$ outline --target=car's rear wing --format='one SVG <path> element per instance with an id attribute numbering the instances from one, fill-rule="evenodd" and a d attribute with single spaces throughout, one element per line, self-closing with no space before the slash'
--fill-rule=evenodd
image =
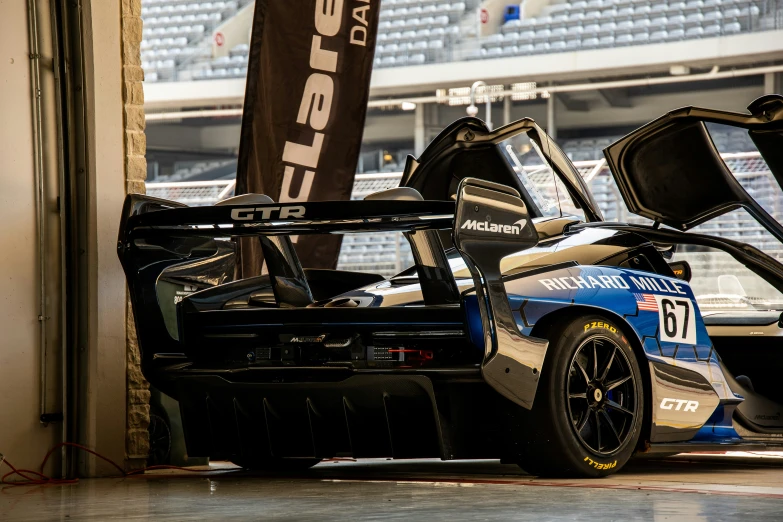
<path id="1" fill-rule="evenodd" d="M 244 204 L 204 207 L 187 207 L 173 202 L 140 195 L 130 195 L 126 198 L 119 240 L 127 239 L 172 236 L 224 237 L 229 236 L 279 235 L 384 231 L 410 232 L 426 229 L 451 229 L 456 203 L 447 201 L 336 201 L 289 204 Z"/>
<path id="2" fill-rule="evenodd" d="M 275 301 L 279 307 L 300 308 L 313 302 L 307 280 L 289 236 L 303 234 L 402 231 L 410 243 L 420 281 L 424 306 L 457 305 L 460 301 L 460 295 L 437 231 L 451 230 L 455 246 L 466 260 L 476 285 L 486 344 L 482 370 L 488 383 L 501 393 L 528 409 L 532 404 L 547 344 L 521 335 L 516 326 L 500 276 L 499 265 L 501 257 L 537 244 L 537 236 L 526 207 L 515 188 L 468 178 L 461 181 L 456 203 L 448 201 L 373 200 L 287 204 L 248 204 L 243 199 L 239 204 L 208 207 L 191 207 L 142 195 L 129 195 L 125 200 L 118 241 L 118 253 L 127 277 L 145 373 L 167 363 L 167 355 L 184 353 L 170 316 L 162 308 L 157 286 L 162 274 L 178 273 L 197 290 L 233 281 L 235 237 L 257 236 L 261 242 Z M 182 363 L 181 358 L 172 356 L 172 363 Z"/>

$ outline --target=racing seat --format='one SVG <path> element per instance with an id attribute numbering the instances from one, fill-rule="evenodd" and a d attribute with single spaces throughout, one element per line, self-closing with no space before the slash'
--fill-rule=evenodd
<path id="1" fill-rule="evenodd" d="M 262 235 L 257 237 L 261 243 L 265 261 L 268 270 L 275 302 L 281 307 L 304 307 L 314 302 L 309 285 L 293 244 L 289 236 L 270 236 Z M 271 197 L 263 194 L 242 194 L 219 202 L 214 206 L 239 205 L 256 205 L 275 204 Z M 254 306 L 269 306 L 270 301 L 268 292 L 262 290 L 258 295 L 252 294 L 249 299 L 248 303 Z"/>
<path id="2" fill-rule="evenodd" d="M 403 233 L 410 244 L 420 284 L 425 305 L 458 304 L 461 296 L 451 270 L 445 251 L 437 230 L 420 230 L 413 232 Z M 418 190 L 408 187 L 397 187 L 367 195 L 363 200 L 374 201 L 382 200 L 395 201 L 423 201 L 423 197 Z"/>
<path id="3" fill-rule="evenodd" d="M 680 261 L 667 263 L 673 272 L 675 277 L 686 282 L 690 282 L 692 275 L 692 269 L 687 261 Z"/>

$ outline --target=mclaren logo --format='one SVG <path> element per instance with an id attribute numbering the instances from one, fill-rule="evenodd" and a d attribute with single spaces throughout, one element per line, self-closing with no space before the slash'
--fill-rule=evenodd
<path id="1" fill-rule="evenodd" d="M 232 209 L 231 214 L 231 219 L 239 221 L 253 220 L 257 219 L 264 220 L 279 218 L 279 219 L 298 218 L 304 217 L 306 207 L 299 205 L 293 206 L 277 206 L 253 208 L 240 208 Z"/>
<path id="2" fill-rule="evenodd" d="M 516 235 L 520 235 L 522 230 L 527 223 L 527 219 L 521 219 L 511 225 L 496 224 L 488 221 L 480 221 L 468 219 L 462 224 L 461 229 L 482 231 L 484 232 L 499 233 Z"/>
<path id="3" fill-rule="evenodd" d="M 699 406 L 699 402 L 697 401 L 677 399 L 667 398 L 663 398 L 660 404 L 660 408 L 666 410 L 671 410 L 687 412 L 696 412 Z"/>
<path id="4" fill-rule="evenodd" d="M 316 336 L 295 336 L 290 339 L 289 343 L 318 343 L 323 342 L 327 335 L 323 334 Z"/>

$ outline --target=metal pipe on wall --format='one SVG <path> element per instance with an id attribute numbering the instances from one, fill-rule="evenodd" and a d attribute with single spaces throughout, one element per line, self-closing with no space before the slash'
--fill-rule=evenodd
<path id="1" fill-rule="evenodd" d="M 43 153 L 41 91 L 39 35 L 38 28 L 37 8 L 35 0 L 28 0 L 28 21 L 31 69 L 32 110 L 33 114 L 34 178 L 36 186 L 36 203 L 38 238 L 40 303 L 38 317 L 40 333 L 39 345 L 40 355 L 40 422 L 46 423 L 47 354 L 46 335 L 47 320 L 46 299 L 46 256 L 45 233 L 46 228 L 45 215 L 45 198 Z"/>

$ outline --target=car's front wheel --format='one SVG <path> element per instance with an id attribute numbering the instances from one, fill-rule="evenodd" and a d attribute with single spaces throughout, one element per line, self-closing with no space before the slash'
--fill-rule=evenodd
<path id="1" fill-rule="evenodd" d="M 640 369 L 631 344 L 614 321 L 600 315 L 590 314 L 562 321 L 550 328 L 548 336 L 551 342 L 534 404 L 522 433 L 520 466 L 530 473 L 541 476 L 602 477 L 617 471 L 628 461 L 634 451 L 640 436 L 644 411 L 643 388 Z"/>

